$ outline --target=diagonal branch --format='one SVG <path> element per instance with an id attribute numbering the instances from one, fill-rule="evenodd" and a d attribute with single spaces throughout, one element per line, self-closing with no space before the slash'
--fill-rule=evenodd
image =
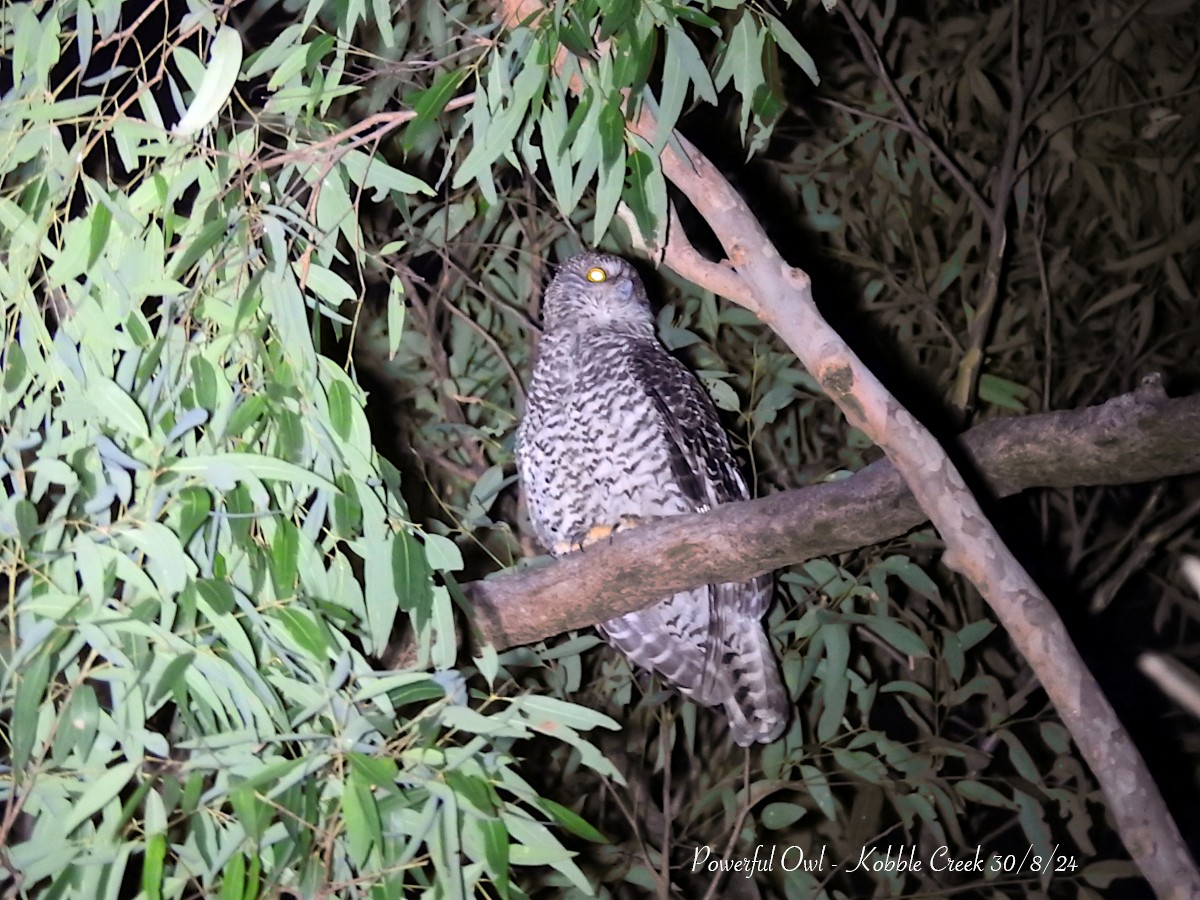
<path id="1" fill-rule="evenodd" d="M 1096 680 L 1082 660 L 1054 606 L 1006 546 L 961 475 L 932 435 L 909 413 L 826 322 L 815 307 L 808 275 L 786 263 L 747 204 L 724 176 L 708 159 L 677 133 L 679 152 L 669 143 L 660 157 L 664 173 L 688 198 L 721 242 L 731 264 L 757 299 L 756 314 L 779 335 L 840 408 L 849 422 L 870 437 L 890 458 L 946 544 L 943 563 L 967 577 L 985 599 L 1039 679 L 1103 789 L 1116 826 L 1129 853 L 1160 897 L 1200 897 L 1200 875 L 1144 761 Z M 652 142 L 656 123 L 644 108 L 632 128 Z"/>

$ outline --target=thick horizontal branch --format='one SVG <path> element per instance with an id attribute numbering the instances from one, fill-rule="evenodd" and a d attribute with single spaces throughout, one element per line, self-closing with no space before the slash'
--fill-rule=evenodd
<path id="1" fill-rule="evenodd" d="M 675 517 L 631 530 L 545 566 L 497 576 L 464 586 L 474 605 L 480 635 L 500 648 L 529 643 L 641 608 L 674 592 L 707 583 L 738 581 L 811 558 L 850 550 L 896 537 L 927 520 L 893 465 L 886 458 L 843 480 L 774 494 L 757 500 L 726 505 L 707 513 Z M 996 496 L 1007 496 L 1028 488 L 1127 484 L 1200 471 L 1200 396 L 1168 400 L 1156 380 L 1150 380 L 1136 391 L 1095 407 L 995 420 L 979 426 L 960 437 L 961 451 Z"/>

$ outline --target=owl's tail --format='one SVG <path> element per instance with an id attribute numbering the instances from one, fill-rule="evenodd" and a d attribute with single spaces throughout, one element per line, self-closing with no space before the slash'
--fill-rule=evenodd
<path id="1" fill-rule="evenodd" d="M 718 705 L 727 691 L 722 679 L 714 681 L 708 674 L 703 630 L 689 630 L 695 626 L 682 617 L 669 615 L 661 604 L 643 611 L 628 614 L 605 622 L 597 627 L 610 643 L 636 665 L 658 674 L 686 697 L 707 706 Z"/>
<path id="2" fill-rule="evenodd" d="M 724 661 L 730 692 L 723 702 L 735 743 L 746 748 L 756 742 L 769 743 L 778 738 L 785 728 L 789 717 L 790 706 L 767 635 L 761 627 L 735 629 L 730 635 Z"/>
<path id="3" fill-rule="evenodd" d="M 715 605 L 714 619 L 728 612 L 719 625 L 695 613 L 699 600 L 687 591 L 640 612 L 631 613 L 602 623 L 598 628 L 611 644 L 637 665 L 654 672 L 698 704 L 725 708 L 734 741 L 741 746 L 772 742 L 784 731 L 791 707 L 767 637 L 758 618 L 761 606 L 733 614 L 721 602 Z M 708 588 L 701 588 L 701 597 L 707 606 L 711 596 Z"/>

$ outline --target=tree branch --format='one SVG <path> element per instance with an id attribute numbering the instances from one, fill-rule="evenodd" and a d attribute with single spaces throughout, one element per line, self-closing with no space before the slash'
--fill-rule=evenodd
<path id="1" fill-rule="evenodd" d="M 845 480 L 781 492 L 756 500 L 725 505 L 703 514 L 674 517 L 651 523 L 541 567 L 506 573 L 463 586 L 474 606 L 481 637 L 499 648 L 526 644 L 643 608 L 669 594 L 704 584 L 744 580 L 784 566 L 885 541 L 928 521 L 892 463 L 885 458 Z M 1200 395 L 1169 401 L 1156 382 L 1150 380 L 1136 391 L 1092 408 L 994 420 L 970 430 L 957 441 L 963 455 L 996 497 L 1008 496 L 1030 488 L 1129 484 L 1200 471 Z"/>

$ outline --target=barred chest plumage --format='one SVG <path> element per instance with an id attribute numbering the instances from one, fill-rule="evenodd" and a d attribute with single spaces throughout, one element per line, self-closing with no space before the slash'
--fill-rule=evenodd
<path id="1" fill-rule="evenodd" d="M 673 362 L 654 339 L 599 327 L 588 331 L 551 333 L 544 336 L 527 397 L 527 406 L 517 439 L 522 471 L 533 473 L 526 486 L 529 516 L 539 539 L 548 548 L 580 538 L 591 527 L 616 525 L 623 517 L 652 518 L 689 512 L 694 508 L 670 476 L 670 450 L 653 402 L 635 376 L 634 361 L 643 366 Z"/>

